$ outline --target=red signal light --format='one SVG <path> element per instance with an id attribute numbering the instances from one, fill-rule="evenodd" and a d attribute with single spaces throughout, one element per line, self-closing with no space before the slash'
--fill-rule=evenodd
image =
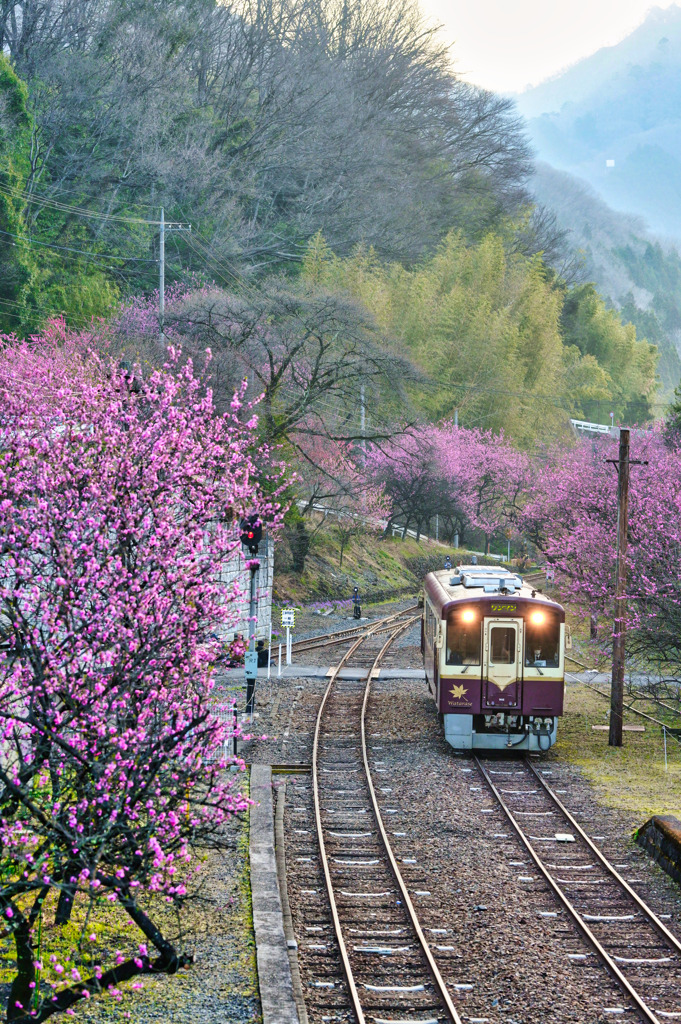
<path id="1" fill-rule="evenodd" d="M 249 552 L 253 555 L 257 553 L 259 543 L 262 539 L 263 531 L 263 525 L 257 513 L 253 513 L 241 520 L 241 536 L 240 534 L 241 543 L 248 548 Z"/>

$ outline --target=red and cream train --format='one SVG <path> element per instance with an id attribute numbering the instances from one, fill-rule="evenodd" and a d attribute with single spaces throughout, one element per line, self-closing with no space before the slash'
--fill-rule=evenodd
<path id="1" fill-rule="evenodd" d="M 505 569 L 473 565 L 430 573 L 425 577 L 421 643 L 428 688 L 444 721 L 445 740 L 458 750 L 493 749 L 546 750 L 555 742 L 558 718 L 563 712 L 564 680 L 565 614 L 562 606 L 524 584 L 521 578 Z"/>

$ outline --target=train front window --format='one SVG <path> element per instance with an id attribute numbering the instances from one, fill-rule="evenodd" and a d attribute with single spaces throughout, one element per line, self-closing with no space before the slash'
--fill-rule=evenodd
<path id="1" fill-rule="evenodd" d="M 471 608 L 457 608 L 449 613 L 447 628 L 446 665 L 479 665 L 481 650 L 481 628 L 480 617 L 477 611 Z"/>
<path id="2" fill-rule="evenodd" d="M 550 609 L 544 608 L 537 608 L 529 612 L 525 620 L 525 665 L 529 667 L 558 667 L 560 658 L 560 622 L 556 613 Z"/>
<path id="3" fill-rule="evenodd" d="M 490 660 L 492 664 L 502 665 L 513 664 L 516 658 L 516 633 L 514 627 L 500 626 L 496 626 L 491 629 L 490 644 Z"/>

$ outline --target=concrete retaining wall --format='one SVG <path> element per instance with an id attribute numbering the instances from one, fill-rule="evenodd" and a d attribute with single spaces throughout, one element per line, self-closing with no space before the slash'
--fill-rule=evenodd
<path id="1" fill-rule="evenodd" d="M 635 840 L 637 844 L 644 848 L 668 875 L 681 885 L 681 821 L 672 815 L 656 816 L 649 819 L 635 834 Z"/>

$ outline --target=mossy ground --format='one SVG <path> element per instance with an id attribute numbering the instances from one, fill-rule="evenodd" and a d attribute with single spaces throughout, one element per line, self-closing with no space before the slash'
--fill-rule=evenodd
<path id="1" fill-rule="evenodd" d="M 284 552 L 275 556 L 275 599 L 297 604 L 328 598 L 350 597 L 355 584 L 365 593 L 382 593 L 389 590 L 404 593 L 406 589 L 419 587 L 419 562 L 425 558 L 444 558 L 445 549 L 426 541 L 417 542 L 413 539 L 385 538 L 373 533 L 350 539 L 344 551 L 341 565 L 339 538 L 331 527 L 315 534 L 305 561 L 305 570 L 299 574 L 294 572 Z"/>
<path id="2" fill-rule="evenodd" d="M 132 991 L 133 982 L 121 986 L 120 1000 L 106 994 L 76 1005 L 72 1019 L 91 1024 L 112 1024 L 123 1020 L 132 1024 L 214 1024 L 225 1021 L 235 1024 L 261 1024 L 250 886 L 249 853 L 249 819 L 246 815 L 230 822 L 227 829 L 228 848 L 206 854 L 202 874 L 204 878 L 198 900 L 188 903 L 182 913 L 180 946 L 194 953 L 195 964 L 173 976 L 144 977 L 142 990 Z M 86 932 L 97 936 L 96 944 L 86 943 L 85 954 L 78 956 L 78 941 L 83 928 L 83 908 L 76 906 L 71 924 L 62 930 L 53 925 L 54 905 L 46 904 L 43 958 L 54 952 L 62 963 L 76 962 L 84 975 L 88 974 L 89 959 L 94 955 L 107 967 L 117 948 L 129 953 L 135 952 L 143 936 L 120 910 L 108 903 L 100 908 L 97 921 L 88 923 Z M 6 939 L 0 942 L 0 991 L 6 997 L 14 966 L 14 946 Z M 176 937 L 179 922 L 166 913 L 164 924 L 170 937 Z M 238 777 L 238 787 L 248 796 L 248 773 Z M 164 905 L 159 905 L 157 915 L 164 916 Z"/>
<path id="3" fill-rule="evenodd" d="M 609 747 L 607 731 L 592 729 L 594 725 L 608 725 L 609 701 L 584 684 L 572 683 L 567 686 L 565 713 L 559 725 L 555 755 L 574 763 L 592 784 L 599 802 L 644 820 L 654 814 L 673 814 L 681 819 L 681 744 L 667 733 L 667 770 L 664 761 L 664 741 L 661 728 L 627 711 L 624 716 L 625 725 L 644 726 L 645 732 L 624 731 L 622 748 Z M 657 718 L 661 718 L 660 710 L 641 705 L 641 709 Z"/>

